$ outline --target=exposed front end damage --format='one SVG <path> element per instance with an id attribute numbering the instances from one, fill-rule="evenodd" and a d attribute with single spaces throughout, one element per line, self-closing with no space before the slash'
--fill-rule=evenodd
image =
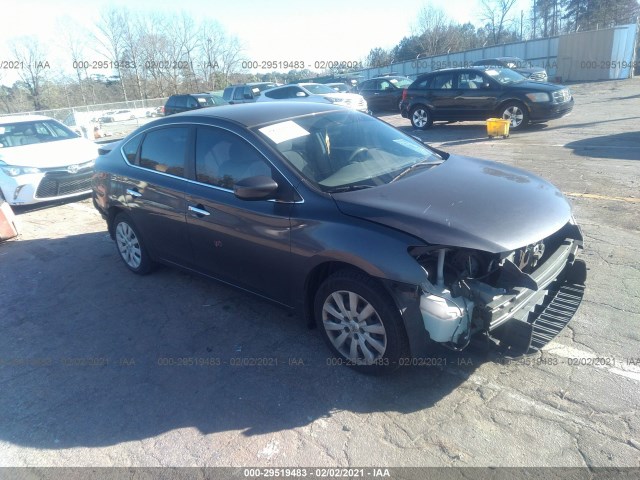
<path id="1" fill-rule="evenodd" d="M 431 340 L 457 350 L 465 348 L 474 334 L 483 333 L 515 355 L 540 348 L 554 338 L 569 322 L 581 302 L 586 276 L 585 263 L 576 259 L 577 250 L 582 248 L 582 236 L 579 228 L 572 220 L 555 233 L 535 243 L 512 251 L 493 253 L 461 248 L 438 246 L 411 247 L 410 253 L 426 271 L 427 279 L 421 286 L 420 309 L 424 326 Z"/>

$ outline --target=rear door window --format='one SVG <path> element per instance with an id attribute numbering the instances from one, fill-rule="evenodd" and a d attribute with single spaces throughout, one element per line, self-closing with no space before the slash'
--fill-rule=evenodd
<path id="1" fill-rule="evenodd" d="M 181 177 L 185 177 L 185 170 L 184 166 L 187 149 L 187 144 L 189 127 L 168 127 L 151 131 L 146 134 L 141 147 L 139 165 L 140 167 Z"/>
<path id="2" fill-rule="evenodd" d="M 138 135 L 132 139 L 127 142 L 122 148 L 122 152 L 123 152 L 127 161 L 132 164 L 137 164 L 137 159 L 136 159 L 139 146 L 144 135 Z"/>

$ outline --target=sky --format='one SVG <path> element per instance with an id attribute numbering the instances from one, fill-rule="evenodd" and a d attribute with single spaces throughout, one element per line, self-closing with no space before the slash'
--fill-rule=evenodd
<path id="1" fill-rule="evenodd" d="M 449 0 L 404 0 L 392 2 L 385 0 L 316 0 L 312 1 L 272 0 L 264 2 L 245 0 L 183 0 L 179 2 L 158 0 L 27 0 L 13 1 L 11 8 L 4 8 L 0 36 L 0 61 L 12 59 L 9 47 L 12 38 L 24 35 L 36 35 L 48 48 L 48 59 L 53 67 L 62 62 L 58 19 L 68 16 L 87 26 L 96 22 L 102 9 L 109 6 L 124 6 L 136 12 L 151 12 L 156 11 L 175 12 L 183 9 L 195 18 L 208 17 L 217 20 L 228 32 L 237 36 L 242 42 L 247 59 L 258 61 L 267 60 L 285 61 L 302 60 L 309 66 L 318 61 L 361 61 L 375 47 L 392 48 L 405 36 L 410 35 L 420 9 L 423 5 L 430 4 L 442 9 L 452 20 L 461 23 L 470 21 L 479 27 L 478 17 L 480 10 L 479 1 Z M 0 73 L 0 83 L 11 84 L 16 79 L 15 72 L 4 68 Z M 528 8 L 530 0 L 519 0 L 513 12 Z"/>

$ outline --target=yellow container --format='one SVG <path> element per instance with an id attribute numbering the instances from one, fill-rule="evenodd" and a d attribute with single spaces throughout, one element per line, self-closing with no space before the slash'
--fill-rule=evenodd
<path id="1" fill-rule="evenodd" d="M 505 138 L 509 137 L 509 132 L 510 120 L 506 119 L 492 118 L 486 120 L 487 126 L 487 135 L 491 138 L 498 136 Z"/>

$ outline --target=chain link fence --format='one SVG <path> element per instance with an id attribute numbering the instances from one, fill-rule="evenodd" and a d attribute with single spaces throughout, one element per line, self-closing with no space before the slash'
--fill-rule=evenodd
<path id="1" fill-rule="evenodd" d="M 161 98 L 115 102 L 46 110 L 21 112 L 0 115 L 6 117 L 32 115 L 41 115 L 56 119 L 71 128 L 79 134 L 91 140 L 110 137 L 117 138 L 122 137 L 153 118 L 162 114 L 156 110 L 165 105 L 168 97 Z"/>

